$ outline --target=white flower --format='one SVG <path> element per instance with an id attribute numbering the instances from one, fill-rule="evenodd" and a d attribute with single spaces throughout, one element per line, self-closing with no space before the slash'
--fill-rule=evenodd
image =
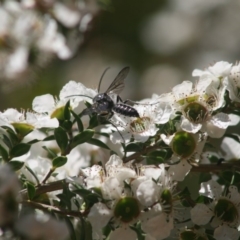
<path id="1" fill-rule="evenodd" d="M 227 62 L 221 61 L 214 64 L 214 65 L 209 67 L 205 70 L 204 71 L 197 69 L 194 70 L 192 74 L 195 77 L 200 77 L 200 79 L 211 79 L 214 86 L 214 87 L 218 88 L 220 84 L 220 82 L 225 80 L 229 75 L 231 70 L 232 64 L 231 64 Z"/>
<path id="2" fill-rule="evenodd" d="M 218 113 L 214 115 L 212 113 L 216 110 L 223 106 L 224 102 L 224 94 L 226 87 L 225 83 L 221 89 L 216 89 L 208 84 L 212 83 L 210 79 L 204 80 L 200 80 L 193 86 L 191 82 L 185 81 L 178 85 L 173 88 L 172 93 L 165 96 L 165 100 L 169 99 L 176 111 L 181 111 L 182 115 L 180 125 L 183 130 L 192 133 L 196 133 L 200 131 L 205 132 L 211 137 L 215 138 L 219 138 L 223 136 L 230 122 L 228 115 L 224 113 Z"/>
<path id="3" fill-rule="evenodd" d="M 238 240 L 240 236 L 240 232 L 236 229 L 234 229 L 225 224 L 222 225 L 215 229 L 214 234 L 214 238 L 218 240 Z"/>
<path id="4" fill-rule="evenodd" d="M 98 93 L 97 90 L 89 88 L 88 88 L 82 84 L 83 83 L 73 81 L 69 81 L 62 89 L 60 92 L 60 96 L 59 94 L 60 99 L 66 99 L 64 98 L 71 99 L 78 99 L 75 101 L 87 101 L 91 103 L 92 103 L 92 101 L 91 99 L 95 97 Z M 77 96 L 79 95 L 85 95 L 83 96 Z"/>
<path id="5" fill-rule="evenodd" d="M 53 9 L 53 13 L 58 20 L 64 25 L 69 28 L 76 26 L 79 22 L 81 17 L 80 12 L 74 9 L 75 8 L 71 9 L 69 8 L 63 4 L 58 2 L 57 1 L 54 5 Z"/>
<path id="6" fill-rule="evenodd" d="M 109 222 L 110 218 L 112 219 L 111 223 L 112 223 L 115 229 L 110 235 L 110 239 L 115 239 L 116 234 L 122 231 L 125 232 L 126 236 L 132 236 L 134 232 L 127 233 L 133 230 L 125 230 L 128 229 L 130 225 L 136 222 L 140 214 L 140 204 L 136 198 L 132 196 L 131 192 L 127 189 L 125 187 L 124 181 L 129 184 L 131 179 L 136 178 L 136 173 L 131 169 L 123 164 L 122 160 L 117 156 L 113 154 L 105 166 L 105 172 L 102 167 L 96 165 L 90 168 L 85 169 L 81 170 L 86 177 L 85 180 L 87 188 L 100 188 L 102 195 L 103 199 L 107 200 L 105 204 L 101 203 L 96 203 L 90 211 L 90 220 L 88 220 L 92 223 L 93 233 L 93 238 L 102 239 L 101 233 L 101 229 Z M 126 211 L 127 208 L 131 211 Z"/>
<path id="7" fill-rule="evenodd" d="M 173 180 L 180 181 L 182 181 L 192 168 L 191 164 L 194 164 L 198 162 L 202 153 L 203 148 L 205 144 L 206 138 L 204 135 L 200 134 L 194 134 L 183 131 L 179 131 L 174 134 L 175 135 L 169 136 L 167 136 L 161 133 L 161 137 L 164 142 L 172 148 L 173 154 L 171 161 L 177 164 L 174 164 L 170 166 L 168 171 L 170 175 L 171 175 Z"/>
<path id="8" fill-rule="evenodd" d="M 68 159 L 67 163 L 63 166 L 57 169 L 56 172 L 57 172 L 63 177 L 61 178 L 69 177 L 78 176 L 82 169 L 83 168 L 89 167 L 91 163 L 104 162 L 104 158 L 105 160 L 107 154 L 105 153 L 104 153 L 103 149 L 97 146 L 91 144 L 85 143 L 84 143 L 77 146 L 67 155 L 66 156 Z"/>
<path id="9" fill-rule="evenodd" d="M 80 96 L 76 96 L 78 95 L 85 95 L 90 97 L 91 98 L 95 96 L 97 94 L 96 91 L 85 87 L 83 84 L 74 82 L 75 81 L 71 81 L 65 85 L 60 92 L 59 96 L 59 100 L 51 95 L 47 94 L 35 97 L 33 101 L 32 106 L 33 110 L 39 113 L 47 113 L 52 117 L 50 118 L 56 117 L 59 119 L 64 119 L 64 108 L 67 102 L 70 101 L 70 106 L 72 110 L 75 110 L 79 105 L 79 103 L 87 99 L 89 102 L 89 98 Z M 77 95 L 75 96 L 71 96 L 73 95 Z"/>
<path id="10" fill-rule="evenodd" d="M 93 234 L 92 233 L 93 239 L 103 239 L 102 228 L 106 226 L 113 214 L 111 210 L 104 204 L 99 202 L 99 203 L 94 204 L 89 213 L 87 217 L 92 226 L 92 230 Z"/>
<path id="11" fill-rule="evenodd" d="M 6 126 L 11 127 L 11 128 L 16 130 L 17 133 L 23 136 L 27 135 L 29 133 L 33 130 L 35 129 L 46 128 L 56 128 L 60 125 L 56 118 L 51 119 L 48 115 L 44 114 L 40 114 L 31 112 L 19 112 L 15 109 L 7 109 L 6 111 L 2 113 L 0 111 L 0 126 Z"/>
<path id="12" fill-rule="evenodd" d="M 201 184 L 200 194 L 209 198 L 213 200 L 207 205 L 200 203 L 196 204 L 191 211 L 191 215 L 192 221 L 196 224 L 200 225 L 204 225 L 211 221 L 211 225 L 216 228 L 214 232 L 214 236 L 219 236 L 215 239 L 236 239 L 240 236 L 236 228 L 240 227 L 240 195 L 236 186 L 229 186 L 227 194 L 223 194 L 223 189 L 216 181 L 211 180 Z M 226 238 L 221 237 L 221 234 L 223 234 Z M 235 236 L 232 238 L 229 236 Z"/>
<path id="13" fill-rule="evenodd" d="M 124 187 L 124 181 L 128 181 L 128 179 L 134 178 L 136 175 L 135 171 L 134 171 L 128 167 L 124 166 L 122 160 L 116 155 L 112 155 L 109 160 L 106 164 L 105 166 L 105 170 L 104 172 L 103 168 L 97 165 L 94 165 L 90 168 L 83 169 L 82 171 L 85 175 L 86 176 L 85 180 L 87 187 L 88 188 L 92 188 L 96 187 L 101 189 L 102 193 L 104 199 L 113 200 L 117 199 L 122 196 L 123 191 Z"/>
<path id="14" fill-rule="evenodd" d="M 154 136 L 157 133 L 158 129 L 155 124 L 162 124 L 166 123 L 169 119 L 172 112 L 172 108 L 168 103 L 164 102 L 160 102 L 157 104 L 151 104 L 146 106 L 146 104 L 142 105 L 139 102 L 139 105 L 134 105 L 133 108 L 135 108 L 139 114 L 140 117 L 136 118 L 130 117 L 126 117 L 119 114 L 115 113 L 111 121 L 115 125 L 117 126 L 118 131 L 117 131 L 110 135 L 110 139 L 115 143 L 123 142 L 123 138 L 128 143 L 132 137 L 137 141 L 143 142 L 147 141 L 150 136 Z"/>
<path id="15" fill-rule="evenodd" d="M 164 164 L 160 164 L 159 166 L 153 167 L 141 167 L 139 172 L 140 176 L 136 179 L 131 182 L 131 188 L 141 204 L 146 208 L 147 206 L 148 211 L 144 211 L 141 216 L 142 223 L 141 225 L 144 232 L 151 237 L 158 239 L 164 239 L 169 236 L 172 229 L 173 229 L 174 225 L 173 226 L 174 219 L 180 220 L 178 201 L 174 200 L 174 184 L 172 181 L 171 177 L 165 169 Z"/>
<path id="16" fill-rule="evenodd" d="M 66 40 L 64 36 L 58 32 L 56 20 L 50 19 L 46 24 L 44 31 L 41 37 L 39 37 L 38 42 L 37 40 L 36 44 L 40 51 L 47 52 L 45 53 L 55 54 L 61 59 L 67 59 L 73 56 L 71 55 L 73 54 L 69 48 L 66 43 Z"/>
<path id="17" fill-rule="evenodd" d="M 43 180 L 47 172 L 51 169 L 52 165 L 51 160 L 39 156 L 34 158 L 29 158 L 25 160 L 25 167 L 22 168 L 19 173 L 24 175 L 29 181 L 35 184 L 37 184 Z M 36 179 L 32 174 L 27 168 L 31 169 L 31 170 L 37 178 L 39 182 L 38 183 Z M 47 180 L 51 181 L 56 178 L 52 177 L 51 178 Z"/>
<path id="18" fill-rule="evenodd" d="M 240 63 L 238 63 L 238 64 L 232 67 L 229 77 L 227 89 L 229 92 L 229 96 L 231 100 L 236 102 L 240 102 L 240 92 L 239 94 L 240 88 Z"/>

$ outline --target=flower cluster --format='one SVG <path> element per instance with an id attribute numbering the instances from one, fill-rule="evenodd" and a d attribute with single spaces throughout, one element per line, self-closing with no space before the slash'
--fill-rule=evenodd
<path id="1" fill-rule="evenodd" d="M 48 61 L 55 56 L 61 59 L 68 59 L 73 56 L 81 40 L 75 37 L 76 33 L 80 34 L 86 30 L 93 14 L 97 11 L 97 7 L 90 7 L 82 1 L 69 1 L 69 3 L 63 3 L 53 0 L 49 1 L 41 0 L 25 0 L 19 1 L 7 0 L 0 4 L 0 19 L 1 23 L 0 32 L 0 78 L 11 80 L 28 76 L 31 72 L 33 67 L 39 66 L 44 67 Z M 67 30 L 62 31 L 63 28 Z"/>
<path id="2" fill-rule="evenodd" d="M 239 136 L 228 131 L 228 127 L 238 123 L 240 114 L 238 89 L 240 85 L 240 64 L 234 65 L 227 62 L 218 62 L 203 71 L 194 69 L 193 76 L 198 77 L 197 82 L 184 81 L 173 88 L 171 92 L 160 95 L 153 94 L 151 98 L 131 103 L 125 102 L 118 96 L 129 68 L 124 68 L 115 79 L 107 91 L 102 93 L 73 81 L 66 84 L 60 92 L 59 97 L 54 97 L 50 94 L 35 97 L 32 104 L 33 110 L 29 111 L 10 109 L 0 113 L 0 154 L 2 163 L 7 163 L 16 171 L 23 190 L 19 191 L 19 184 L 15 175 L 7 167 L 1 175 L 2 180 L 0 210 L 0 226 L 3 236 L 9 234 L 5 230 L 7 225 L 15 237 L 26 237 L 32 239 L 66 239 L 69 234 L 75 240 L 78 233 L 81 239 L 121 239 L 131 240 L 142 239 L 158 240 L 163 239 L 210 239 L 214 238 L 218 240 L 228 239 L 237 240 L 240 236 L 240 215 L 238 159 L 226 159 L 215 142 L 233 138 L 236 143 L 230 146 L 232 153 L 239 149 Z M 38 209 L 33 215 L 24 216 L 26 206 Z M 16 209 L 12 212 L 5 206 L 9 198 Z M 55 219 L 49 218 L 43 211 L 50 211 L 55 214 Z M 63 222 L 57 222 L 60 215 L 68 224 L 69 230 Z M 31 231 L 26 228 L 29 223 L 39 231 Z M 61 227 L 62 233 L 55 231 L 57 227 Z M 35 1 L 27 2 L 33 7 Z M 192 172 L 203 172 L 193 176 Z M 3 219 L 1 211 L 8 217 Z M 199 193 L 195 190 L 200 188 Z"/>

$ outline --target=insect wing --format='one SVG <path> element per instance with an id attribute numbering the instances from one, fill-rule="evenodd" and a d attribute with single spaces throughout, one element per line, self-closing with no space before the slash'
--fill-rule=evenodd
<path id="1" fill-rule="evenodd" d="M 105 93 L 109 93 L 110 94 L 115 93 L 113 94 L 118 94 L 123 90 L 124 86 L 124 81 L 127 76 L 129 72 L 130 67 L 126 67 L 122 69 L 118 74 L 109 87 L 106 91 Z"/>

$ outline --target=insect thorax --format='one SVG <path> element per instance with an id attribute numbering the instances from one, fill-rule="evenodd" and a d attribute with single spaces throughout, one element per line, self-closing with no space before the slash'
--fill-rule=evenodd
<path id="1" fill-rule="evenodd" d="M 113 108 L 114 104 L 113 100 L 105 93 L 101 93 L 94 97 L 93 102 L 93 107 L 97 113 L 102 114 L 106 113 L 107 115 L 107 112 L 111 112 L 112 108 Z"/>

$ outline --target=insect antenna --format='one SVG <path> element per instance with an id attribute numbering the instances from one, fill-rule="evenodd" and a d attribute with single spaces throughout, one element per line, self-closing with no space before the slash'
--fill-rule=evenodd
<path id="1" fill-rule="evenodd" d="M 110 69 L 110 67 L 109 67 L 105 69 L 101 77 L 98 85 L 98 90 L 97 88 L 98 93 L 99 93 L 102 80 L 104 76 L 108 69 Z"/>
<path id="2" fill-rule="evenodd" d="M 133 101 L 129 99 L 125 100 L 123 103 L 128 103 L 128 102 L 133 104 L 142 105 L 154 105 L 159 103 L 160 102 L 149 103 L 145 103 Z"/>
<path id="3" fill-rule="evenodd" d="M 91 97 L 86 95 L 82 95 L 78 94 L 80 95 L 70 95 L 65 98 L 67 98 L 71 97 L 76 96 L 89 97 L 87 98 L 94 99 Z"/>
<path id="4" fill-rule="evenodd" d="M 121 137 L 124 143 L 125 144 L 126 144 L 125 141 L 125 139 L 124 139 L 122 134 L 120 132 L 117 127 L 113 122 L 109 120 L 110 123 L 114 126 Z"/>

